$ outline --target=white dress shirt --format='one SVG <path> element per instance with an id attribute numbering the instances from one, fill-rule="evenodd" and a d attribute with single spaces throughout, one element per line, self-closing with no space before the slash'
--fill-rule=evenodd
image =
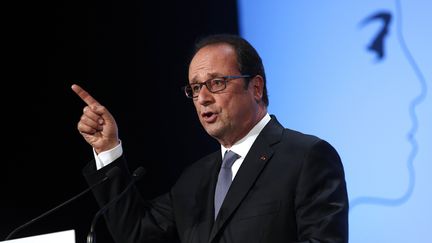
<path id="1" fill-rule="evenodd" d="M 248 134 L 234 144 L 229 150 L 231 150 L 240 156 L 233 164 L 231 168 L 232 172 L 232 178 L 233 180 L 238 171 L 246 156 L 256 139 L 259 134 L 265 126 L 271 119 L 270 115 L 267 113 L 249 132 Z M 221 145 L 222 158 L 224 155 L 226 150 L 228 150 L 229 149 Z"/>

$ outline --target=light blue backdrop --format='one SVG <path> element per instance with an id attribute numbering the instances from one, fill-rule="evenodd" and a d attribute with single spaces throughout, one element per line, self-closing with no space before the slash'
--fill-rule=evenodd
<path id="1" fill-rule="evenodd" d="M 340 154 L 345 168 L 350 201 L 350 243 L 383 243 L 432 242 L 430 235 L 432 226 L 432 2 L 428 0 L 383 1 L 363 0 L 359 1 L 315 0 L 292 1 L 286 0 L 238 0 L 241 34 L 255 46 L 261 55 L 266 69 L 270 102 L 269 111 L 277 116 L 284 125 L 290 128 L 317 135 L 333 144 Z M 376 50 L 368 50 L 368 46 L 376 40 Z"/>

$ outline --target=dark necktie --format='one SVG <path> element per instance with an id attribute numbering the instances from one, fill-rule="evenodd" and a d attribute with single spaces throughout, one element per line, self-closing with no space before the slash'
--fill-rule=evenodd
<path id="1" fill-rule="evenodd" d="M 219 172 L 218 179 L 215 192 L 214 209 L 215 207 L 215 220 L 217 216 L 226 194 L 229 188 L 232 181 L 232 173 L 231 168 L 235 160 L 237 160 L 240 156 L 234 152 L 232 151 L 228 151 L 228 149 L 225 153 L 220 171 Z"/>

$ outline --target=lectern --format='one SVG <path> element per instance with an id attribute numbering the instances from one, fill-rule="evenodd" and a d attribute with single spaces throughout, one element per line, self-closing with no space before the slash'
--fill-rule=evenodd
<path id="1" fill-rule="evenodd" d="M 16 239 L 4 241 L 1 241 L 1 243 L 76 243 L 75 240 L 75 231 L 73 230 L 65 230 L 67 231 L 63 231 L 45 234 L 34 236 L 27 237 Z"/>

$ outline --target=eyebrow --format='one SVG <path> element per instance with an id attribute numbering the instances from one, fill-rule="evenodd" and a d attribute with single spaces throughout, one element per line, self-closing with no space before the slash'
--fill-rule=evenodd
<path id="1" fill-rule="evenodd" d="M 219 73 L 210 73 L 206 75 L 210 77 L 201 82 L 197 82 L 199 81 L 196 79 L 196 75 L 191 81 L 191 83 L 201 83 L 210 79 L 218 77 L 222 77 L 226 75 L 224 75 Z"/>

